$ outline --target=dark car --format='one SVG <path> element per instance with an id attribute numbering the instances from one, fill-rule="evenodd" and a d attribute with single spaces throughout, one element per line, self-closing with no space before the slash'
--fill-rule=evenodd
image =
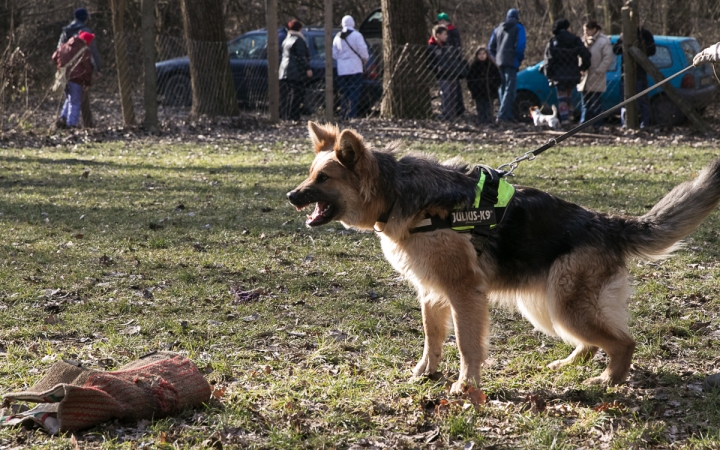
<path id="1" fill-rule="evenodd" d="M 517 80 L 517 94 L 515 104 L 516 117 L 528 121 L 528 111 L 531 106 L 545 106 L 557 104 L 556 91 L 548 83 L 547 79 L 540 69 L 544 62 L 540 61 L 518 73 Z M 693 57 L 702 49 L 693 37 L 654 36 L 657 52 L 649 58 L 665 77 L 669 77 L 692 64 Z M 695 108 L 702 111 L 713 101 L 716 88 L 709 64 L 697 68 L 670 82 L 687 102 Z M 676 125 L 684 119 L 684 115 L 660 88 L 649 93 L 652 117 L 652 123 L 659 125 Z M 620 89 L 622 76 L 622 57 L 614 57 L 613 61 L 606 71 L 607 89 L 601 97 L 603 111 L 609 109 L 623 101 L 624 96 Z M 580 95 L 575 89 L 572 95 L 576 113 L 580 111 Z M 613 44 L 620 36 L 613 35 L 609 38 Z M 655 81 L 648 75 L 649 86 L 655 85 Z"/>
<path id="2" fill-rule="evenodd" d="M 268 77 L 267 48 L 267 34 L 265 28 L 246 33 L 228 42 L 228 49 L 232 74 L 239 104 L 243 107 L 250 109 L 262 108 L 267 103 Z M 161 101 L 168 105 L 189 106 L 192 100 L 188 57 L 182 57 L 156 63 L 158 86 Z M 323 28 L 307 27 L 302 30 L 310 52 L 310 66 L 314 75 L 309 79 L 305 102 L 306 113 L 324 104 L 325 68 L 325 33 Z M 359 108 L 360 115 L 367 115 L 378 102 L 382 95 L 381 79 L 372 52 L 366 68 Z M 287 32 L 282 28 L 278 32 L 280 47 Z"/>

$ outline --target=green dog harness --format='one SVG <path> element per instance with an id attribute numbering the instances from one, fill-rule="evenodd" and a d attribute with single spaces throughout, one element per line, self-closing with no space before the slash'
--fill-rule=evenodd
<path id="1" fill-rule="evenodd" d="M 452 211 L 444 219 L 437 215 L 427 215 L 417 227 L 411 229 L 410 233 L 426 232 L 449 228 L 459 232 L 468 232 L 486 236 L 490 235 L 490 230 L 496 227 L 503 219 L 507 206 L 515 194 L 515 188 L 510 184 L 495 170 L 487 166 L 480 166 L 480 176 L 476 188 L 476 194 L 474 202 L 471 208 L 457 208 Z"/>

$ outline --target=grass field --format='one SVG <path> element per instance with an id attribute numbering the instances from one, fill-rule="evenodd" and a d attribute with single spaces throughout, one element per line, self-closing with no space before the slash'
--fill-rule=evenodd
<path id="1" fill-rule="evenodd" d="M 302 180 L 312 159 L 305 140 L 283 144 L 126 142 L 51 147 L 0 149 L 0 381 L 4 393 L 32 386 L 57 359 L 72 358 L 96 369 L 113 369 L 153 349 L 170 349 L 190 356 L 216 387 L 208 407 L 152 422 L 106 424 L 71 436 L 50 437 L 40 431 L 0 428 L 0 447 L 74 448 L 76 439 L 82 448 L 417 448 L 720 448 L 720 397 L 701 391 L 704 375 L 720 371 L 719 215 L 716 211 L 687 241 L 687 247 L 666 261 L 629 263 L 636 290 L 631 305 L 631 326 L 638 345 L 629 382 L 606 390 L 581 384 L 584 379 L 600 374 L 608 360 L 602 352 L 589 363 L 553 372 L 544 365 L 569 353 L 572 347 L 537 332 L 515 311 L 493 310 L 491 358 L 476 395 L 466 398 L 448 397 L 446 381 L 409 382 L 409 372 L 423 351 L 420 311 L 411 288 L 385 262 L 375 235 L 342 229 L 338 223 L 312 230 L 303 226 L 305 214 L 296 212 L 285 200 L 285 193 Z M 603 212 L 641 214 L 677 183 L 690 178 L 718 152 L 707 147 L 583 147 L 562 147 L 520 167 L 514 183 L 534 186 Z M 478 145 L 412 143 L 413 149 L 497 166 L 522 152 Z M 457 377 L 459 358 L 453 335 L 449 337 L 441 370 L 449 382 Z"/>

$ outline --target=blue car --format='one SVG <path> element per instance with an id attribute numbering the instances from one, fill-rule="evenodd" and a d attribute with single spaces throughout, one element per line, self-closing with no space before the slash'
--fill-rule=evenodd
<path id="1" fill-rule="evenodd" d="M 268 79 L 267 44 L 267 30 L 261 29 L 246 33 L 228 42 L 228 49 L 231 69 L 238 101 L 241 107 L 249 109 L 263 108 L 267 101 Z M 162 102 L 167 105 L 190 106 L 192 99 L 192 93 L 190 79 L 189 60 L 186 56 L 156 63 L 158 93 Z M 325 65 L 325 33 L 323 28 L 308 27 L 302 29 L 310 54 L 310 66 L 314 75 L 309 79 L 304 104 L 306 113 L 310 113 L 320 106 L 324 105 Z M 375 59 L 371 53 L 364 75 L 363 88 L 359 105 L 359 114 L 367 115 L 378 102 L 382 96 L 381 76 Z M 278 31 L 280 45 L 287 33 L 283 28 Z"/>
<path id="2" fill-rule="evenodd" d="M 557 105 L 556 92 L 540 69 L 543 64 L 542 61 L 519 72 L 517 78 L 517 95 L 515 103 L 515 115 L 519 120 L 530 121 L 528 110 L 532 106 L 542 106 L 549 109 L 551 104 Z M 701 51 L 701 47 L 693 37 L 654 36 L 657 52 L 649 58 L 666 78 L 691 65 L 694 55 Z M 670 81 L 682 97 L 698 110 L 703 111 L 712 101 L 716 87 L 709 63 L 691 70 L 683 76 Z M 662 87 L 649 93 L 651 107 L 652 123 L 656 125 L 676 125 L 684 121 L 684 116 L 680 110 L 663 91 Z M 602 111 L 607 110 L 623 101 L 624 96 L 621 90 L 622 68 L 622 56 L 616 56 L 607 71 L 607 89 L 602 97 Z M 573 98 L 577 119 L 580 113 L 581 95 L 574 89 Z M 609 37 L 613 44 L 618 40 L 619 36 L 615 35 Z M 650 87 L 656 82 L 648 76 Z"/>

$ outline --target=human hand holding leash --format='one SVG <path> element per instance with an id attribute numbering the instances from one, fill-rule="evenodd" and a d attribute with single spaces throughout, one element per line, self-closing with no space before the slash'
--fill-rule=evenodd
<path id="1" fill-rule="evenodd" d="M 719 42 L 705 49 L 701 52 L 696 55 L 693 59 L 693 66 L 699 66 L 708 62 L 712 62 L 715 63 L 720 62 L 720 42 Z"/>

